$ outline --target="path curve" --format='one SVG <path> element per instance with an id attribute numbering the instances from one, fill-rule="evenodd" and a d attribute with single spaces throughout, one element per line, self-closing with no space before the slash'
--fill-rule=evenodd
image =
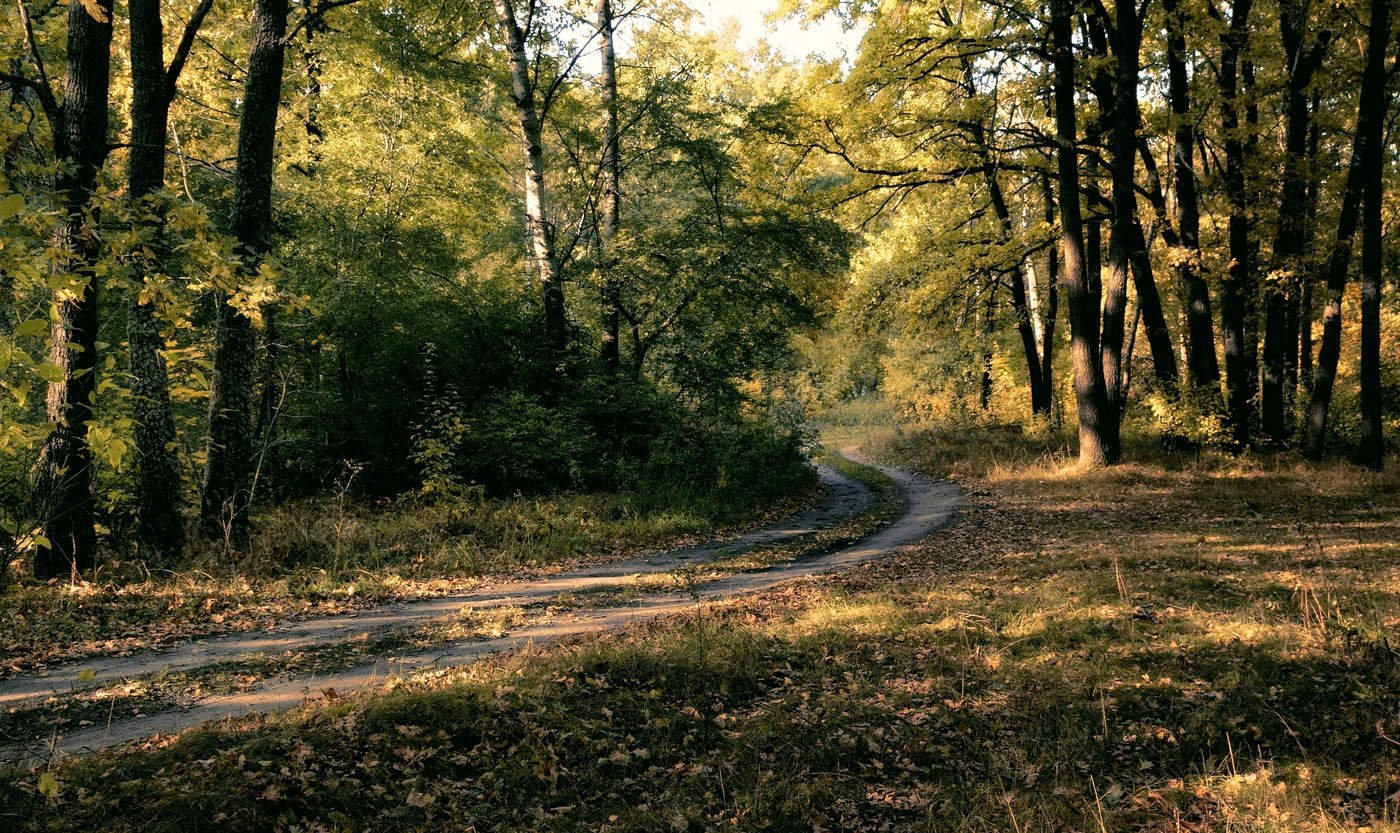
<path id="1" fill-rule="evenodd" d="M 52 754 L 72 755 L 101 750 L 127 741 L 174 732 L 219 719 L 292 708 L 329 689 L 341 695 L 376 686 L 390 678 L 465 665 L 492 654 L 574 636 L 618 629 L 628 624 L 694 609 L 698 599 L 720 600 L 768 589 L 796 578 L 849 569 L 919 540 L 947 521 L 959 506 L 960 494 L 952 484 L 863 461 L 889 476 L 901 490 L 904 504 L 898 518 L 850 546 L 755 571 L 731 575 L 695 585 L 692 593 L 660 592 L 644 594 L 630 604 L 581 610 L 547 623 L 523 627 L 497 638 L 444 644 L 425 651 L 389 657 L 339 671 L 288 678 L 268 678 L 245 692 L 210 697 L 187 708 L 168 710 L 69 733 L 56 739 L 0 748 L 0 763 L 38 765 Z M 825 467 L 820 471 L 829 491 L 819 505 L 788 520 L 730 540 L 573 570 L 551 578 L 495 584 L 464 594 L 391 605 L 343 615 L 287 623 L 274 631 L 232 635 L 186 645 L 172 651 L 90 661 L 56 668 L 46 677 L 22 676 L 0 681 L 0 707 L 12 707 L 72 690 L 161 671 L 193 669 L 243 655 L 346 641 L 367 631 L 398 627 L 481 607 L 510 605 L 602 586 L 625 586 L 626 579 L 640 574 L 666 572 L 753 547 L 776 543 L 825 527 L 868 506 L 873 497 L 866 487 Z"/>

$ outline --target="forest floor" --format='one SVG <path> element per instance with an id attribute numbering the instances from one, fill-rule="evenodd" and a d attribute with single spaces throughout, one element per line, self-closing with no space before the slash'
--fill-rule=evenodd
<path id="1" fill-rule="evenodd" d="M 823 496 L 812 508 L 742 535 L 685 548 L 577 567 L 548 576 L 492 582 L 467 592 L 399 602 L 336 615 L 300 618 L 263 629 L 181 643 L 161 649 L 98 656 L 0 680 L 0 739 L 0 759 L 44 761 L 54 756 L 180 730 L 208 720 L 299 705 L 310 696 L 333 699 L 427 670 L 440 671 L 523 645 L 614 628 L 646 618 L 693 609 L 700 602 L 760 591 L 794 577 L 844 567 L 917 537 L 948 516 L 956 494 L 948 487 L 898 473 L 902 489 L 874 469 L 843 461 L 841 465 L 867 482 L 822 466 Z M 902 516 L 858 549 L 841 549 L 886 522 L 902 507 Z"/>
<path id="2" fill-rule="evenodd" d="M 0 812 L 18 830 L 184 830 L 199 824 L 233 830 L 921 830 L 1400 831 L 1400 477 L 1336 465 L 1311 467 L 1288 460 L 1171 457 L 1089 473 L 1065 464 L 1061 446 L 1006 432 L 967 430 L 890 441 L 884 458 L 957 480 L 967 500 L 954 522 L 884 558 L 627 627 L 623 631 L 518 651 L 365 695 L 323 698 L 293 711 L 229 721 L 141 747 L 73 758 L 0 784 Z"/>

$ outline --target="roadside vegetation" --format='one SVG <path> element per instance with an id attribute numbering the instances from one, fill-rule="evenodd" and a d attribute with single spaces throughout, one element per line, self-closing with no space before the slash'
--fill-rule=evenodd
<path id="1" fill-rule="evenodd" d="M 386 692 L 201 730 L 16 776 L 0 797 L 21 830 L 113 829 L 182 830 L 202 819 L 231 830 L 408 829 L 619 830 L 1390 830 L 1400 815 L 1400 659 L 1393 638 L 1400 614 L 1400 491 L 1394 475 L 1276 461 L 1217 459 L 1182 468 L 1170 459 L 1084 472 L 1008 430 L 963 428 L 949 435 L 917 431 L 873 451 L 956 474 L 969 502 L 956 521 L 917 546 L 846 575 L 803 581 L 762 599 L 696 606 L 692 615 L 482 663 L 463 671 L 392 684 Z"/>

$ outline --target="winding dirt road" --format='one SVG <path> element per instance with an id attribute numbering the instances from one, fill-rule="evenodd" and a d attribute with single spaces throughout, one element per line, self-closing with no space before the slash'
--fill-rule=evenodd
<path id="1" fill-rule="evenodd" d="M 127 741 L 183 730 L 212 720 L 297 707 L 310 696 L 331 689 L 342 695 L 382 684 L 386 679 L 469 664 L 487 655 L 583 634 L 613 630 L 634 622 L 694 609 L 696 603 L 760 592 L 795 578 L 848 569 L 919 540 L 947 521 L 958 507 L 959 495 L 954 486 L 900 470 L 876 466 L 897 483 L 903 498 L 903 509 L 893 521 L 850 546 L 753 571 L 732 574 L 694 585 L 688 592 L 643 591 L 628 604 L 581 609 L 543 623 L 523 626 L 500 637 L 444 644 L 416 653 L 398 654 L 329 673 L 267 678 L 243 692 L 207 697 L 190 705 L 121 720 L 41 741 L 0 748 L 0 762 L 36 765 L 54 754 L 71 755 L 104 749 Z M 45 676 L 23 675 L 0 681 L 0 709 L 19 708 L 149 675 L 191 670 L 251 657 L 279 655 L 286 651 L 338 644 L 470 611 L 523 605 L 565 593 L 636 587 L 639 576 L 668 572 L 819 531 L 865 509 L 874 498 L 867 487 L 828 468 L 820 469 L 827 493 L 818 506 L 783 521 L 735 538 L 639 558 L 580 568 L 543 579 L 497 583 L 463 594 L 388 605 L 347 614 L 288 622 L 273 629 L 185 643 L 164 651 L 82 661 L 50 669 Z"/>

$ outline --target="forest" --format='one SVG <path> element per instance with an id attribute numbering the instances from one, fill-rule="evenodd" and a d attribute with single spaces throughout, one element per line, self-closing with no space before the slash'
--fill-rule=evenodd
<path id="1" fill-rule="evenodd" d="M 21 830 L 77 829 L 105 820 L 162 829 L 901 830 L 1391 830 L 1400 825 L 1400 302 L 1397 298 L 1397 28 L 1389 0 L 783 0 L 760 12 L 673 0 L 10 0 L 0 28 L 0 815 Z M 819 25 L 845 36 L 819 52 L 789 35 Z"/>

